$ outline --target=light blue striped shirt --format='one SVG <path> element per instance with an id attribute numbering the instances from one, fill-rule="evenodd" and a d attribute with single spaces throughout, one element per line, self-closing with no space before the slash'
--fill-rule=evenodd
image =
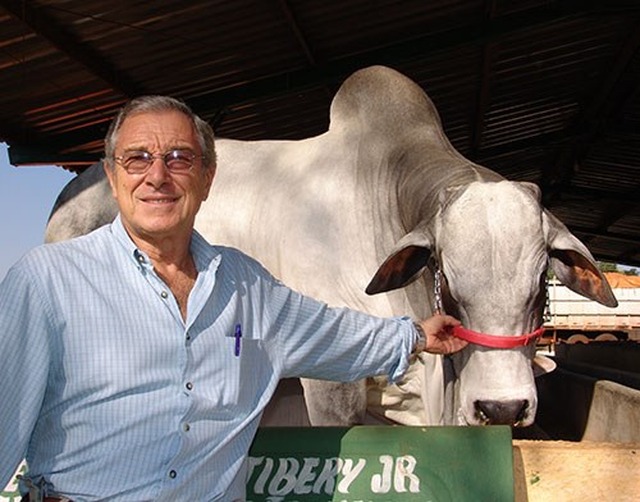
<path id="1" fill-rule="evenodd" d="M 59 492 L 77 501 L 105 499 L 112 501 L 172 501 L 243 500 L 245 491 L 247 453 L 264 409 L 281 378 L 299 376 L 347 381 L 375 374 L 389 374 L 393 380 L 403 373 L 417 335 L 409 319 L 381 319 L 343 309 L 334 309 L 295 292 L 278 282 L 259 264 L 236 250 L 210 245 L 196 232 L 190 245 L 199 275 L 189 297 L 186 323 L 182 320 L 177 302 L 154 271 L 148 257 L 134 246 L 119 218 L 85 237 L 35 248 L 11 269 L 0 286 L 0 486 L 5 486 L 22 458 L 26 456 L 32 479 L 43 479 Z M 241 325 L 240 353 L 236 356 L 235 326 Z"/>

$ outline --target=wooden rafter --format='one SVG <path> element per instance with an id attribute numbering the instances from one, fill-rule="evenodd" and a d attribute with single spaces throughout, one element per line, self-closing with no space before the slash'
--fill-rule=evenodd
<path id="1" fill-rule="evenodd" d="M 88 44 L 82 41 L 63 25 L 62 25 L 42 7 L 34 6 L 33 2 L 14 0 L 0 0 L 0 5 L 16 19 L 22 22 L 40 37 L 46 40 L 54 47 L 82 66 L 93 75 L 103 81 L 108 87 L 125 96 L 130 97 L 142 92 L 143 88 L 113 66 L 102 54 L 95 50 Z"/>

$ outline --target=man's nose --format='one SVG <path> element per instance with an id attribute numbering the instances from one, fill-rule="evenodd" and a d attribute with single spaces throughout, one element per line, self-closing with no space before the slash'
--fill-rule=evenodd
<path id="1" fill-rule="evenodd" d="M 146 174 L 146 181 L 154 185 L 155 186 L 159 186 L 165 182 L 168 178 L 170 174 L 166 166 L 163 158 L 159 157 L 154 157 L 150 166 Z"/>

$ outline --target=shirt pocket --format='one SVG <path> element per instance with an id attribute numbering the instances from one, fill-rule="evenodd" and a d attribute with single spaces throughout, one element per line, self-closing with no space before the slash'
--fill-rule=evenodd
<path id="1" fill-rule="evenodd" d="M 237 418 L 238 412 L 242 411 L 246 412 L 254 409 L 261 400 L 267 388 L 273 373 L 269 359 L 263 349 L 261 339 L 254 337 L 250 331 L 242 331 L 241 336 L 236 336 L 234 327 L 234 332 L 227 332 L 224 336 L 219 338 L 217 346 L 200 355 L 201 360 L 196 362 L 196 367 L 200 367 L 201 371 L 200 382 L 204 387 L 200 392 L 210 407 L 210 413 L 214 418 L 223 419 Z"/>

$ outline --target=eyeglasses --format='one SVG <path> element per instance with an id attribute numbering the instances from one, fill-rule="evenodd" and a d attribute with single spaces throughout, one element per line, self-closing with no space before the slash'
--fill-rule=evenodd
<path id="1" fill-rule="evenodd" d="M 161 159 L 168 170 L 172 173 L 185 173 L 190 171 L 196 158 L 204 158 L 204 156 L 198 156 L 189 150 L 183 149 L 174 149 L 165 153 L 159 154 L 152 154 L 146 151 L 126 151 L 123 155 L 114 157 L 115 161 L 121 165 L 129 174 L 143 174 L 147 172 L 156 158 Z"/>

